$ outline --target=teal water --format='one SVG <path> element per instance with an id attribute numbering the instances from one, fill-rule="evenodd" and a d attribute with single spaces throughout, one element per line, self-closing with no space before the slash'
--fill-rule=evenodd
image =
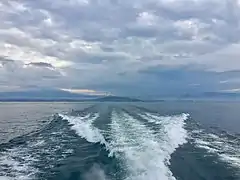
<path id="1" fill-rule="evenodd" d="M 0 132 L 1 136 L 0 153 L 0 180 L 104 180 L 197 180 L 240 180 L 240 123 L 239 114 L 240 102 L 162 102 L 160 103 L 98 103 L 94 104 L 80 103 L 1 103 L 0 108 Z"/>

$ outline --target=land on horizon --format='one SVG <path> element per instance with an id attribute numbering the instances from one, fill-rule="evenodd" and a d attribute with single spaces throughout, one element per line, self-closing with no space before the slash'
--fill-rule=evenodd
<path id="1" fill-rule="evenodd" d="M 63 101 L 70 102 L 94 102 L 92 101 L 99 102 L 157 102 L 169 100 L 225 100 L 240 100 L 240 93 L 233 93 L 213 92 L 209 92 L 198 94 L 193 94 L 187 93 L 183 95 L 167 95 L 169 96 L 164 95 L 157 97 L 130 97 L 126 96 L 108 95 L 92 95 L 72 93 L 58 90 L 51 90 L 46 91 L 33 91 L 11 92 L 0 92 L 0 101 L 3 102 L 52 102 L 50 101 L 59 102 Z"/>

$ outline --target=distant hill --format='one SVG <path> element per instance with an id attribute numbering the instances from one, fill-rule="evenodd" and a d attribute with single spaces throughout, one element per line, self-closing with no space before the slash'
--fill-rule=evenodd
<path id="1" fill-rule="evenodd" d="M 31 91 L 27 91 L 7 92 L 0 92 L 0 101 L 22 101 L 26 102 L 37 101 L 85 101 L 104 102 L 141 102 L 141 100 L 127 97 L 109 96 L 90 95 L 75 93 L 71 93 L 66 91 L 58 90 L 33 90 Z"/>
<path id="2" fill-rule="evenodd" d="M 28 91 L 6 92 L 0 92 L 0 101 L 25 101 L 29 102 L 34 101 L 70 101 L 75 102 L 73 101 L 106 102 L 143 102 L 143 100 L 128 97 L 110 96 L 90 95 L 75 93 L 68 92 L 66 91 L 58 90 L 52 89 L 54 90 L 34 90 Z M 168 99 L 183 100 L 240 100 L 240 93 L 217 92 L 204 92 L 206 93 L 193 94 L 191 93 L 185 94 L 181 96 L 169 96 L 171 97 L 162 96 L 161 99 L 168 100 Z M 156 99 L 144 99 L 144 102 L 161 102 L 164 100 L 158 100 L 158 98 L 154 98 Z"/>
<path id="3" fill-rule="evenodd" d="M 240 93 L 236 93 L 220 92 L 204 92 L 206 93 L 198 94 L 186 94 L 180 97 L 180 99 L 212 99 L 229 100 L 240 100 Z"/>

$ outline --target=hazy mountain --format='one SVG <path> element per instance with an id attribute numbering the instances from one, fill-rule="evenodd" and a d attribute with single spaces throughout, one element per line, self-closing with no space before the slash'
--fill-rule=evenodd
<path id="1" fill-rule="evenodd" d="M 33 90 L 29 91 L 25 91 L 7 92 L 0 92 L 0 101 L 64 101 L 87 101 L 108 102 L 141 102 L 142 100 L 135 98 L 126 97 L 112 96 L 108 96 L 90 95 L 73 93 L 65 91 L 59 90 Z M 152 99 L 144 98 L 143 99 L 147 102 L 152 102 L 161 99 L 165 100 L 170 99 L 180 99 L 178 100 L 185 99 L 189 99 L 196 100 L 200 99 L 215 100 L 219 99 L 220 100 L 240 100 L 240 93 L 215 92 L 207 92 L 203 93 L 187 93 L 181 96 L 164 96 Z"/>
<path id="2" fill-rule="evenodd" d="M 66 91 L 58 90 L 33 90 L 31 91 L 27 91 L 7 92 L 0 92 L 0 100 L 3 101 L 53 101 L 59 101 L 63 100 L 70 101 L 88 101 L 107 102 L 139 102 L 142 100 L 127 97 L 107 96 L 91 95 L 81 94 L 71 93 Z"/>
<path id="3" fill-rule="evenodd" d="M 239 100 L 240 98 L 240 93 L 236 93 L 220 92 L 204 92 L 206 93 L 195 94 L 191 94 L 189 93 L 184 95 L 179 98 L 183 99 L 187 98 L 185 99 L 218 99 L 222 100 L 220 99 L 226 100 L 224 99 L 229 100 L 227 99 L 232 100 Z"/>

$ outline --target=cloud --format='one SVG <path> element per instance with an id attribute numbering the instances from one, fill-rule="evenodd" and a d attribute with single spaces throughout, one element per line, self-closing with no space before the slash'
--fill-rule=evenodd
<path id="1" fill-rule="evenodd" d="M 222 92 L 235 93 L 240 93 L 240 88 L 236 88 L 238 89 L 234 89 L 222 90 Z"/>
<path id="2" fill-rule="evenodd" d="M 61 90 L 73 93 L 80 94 L 95 95 L 109 95 L 109 93 L 105 92 L 96 91 L 91 89 L 61 89 Z"/>
<path id="3" fill-rule="evenodd" d="M 39 62 L 32 62 L 28 64 L 25 65 L 30 66 L 42 67 L 49 68 L 54 68 L 53 65 L 49 64 L 51 63 Z"/>
<path id="4" fill-rule="evenodd" d="M 133 94 L 137 86 L 140 95 L 149 94 L 161 87 L 166 93 L 170 89 L 176 89 L 180 94 L 198 87 L 200 91 L 210 90 L 217 90 L 227 88 L 235 88 L 239 83 L 231 79 L 236 79 L 239 73 L 233 74 L 232 71 L 240 71 L 239 37 L 240 7 L 238 0 L 138 0 L 129 1 L 109 0 L 62 0 L 50 2 L 46 0 L 38 1 L 24 0 L 20 1 L 14 0 L 0 2 L 1 21 L 0 26 L 0 85 L 5 87 L 16 86 L 22 88 L 26 88 L 34 86 L 40 88 L 81 89 L 95 89 L 100 92 L 111 92 L 115 94 Z M 231 83 L 218 83 L 222 81 L 231 81 Z M 194 87 L 193 84 L 201 84 Z"/>

